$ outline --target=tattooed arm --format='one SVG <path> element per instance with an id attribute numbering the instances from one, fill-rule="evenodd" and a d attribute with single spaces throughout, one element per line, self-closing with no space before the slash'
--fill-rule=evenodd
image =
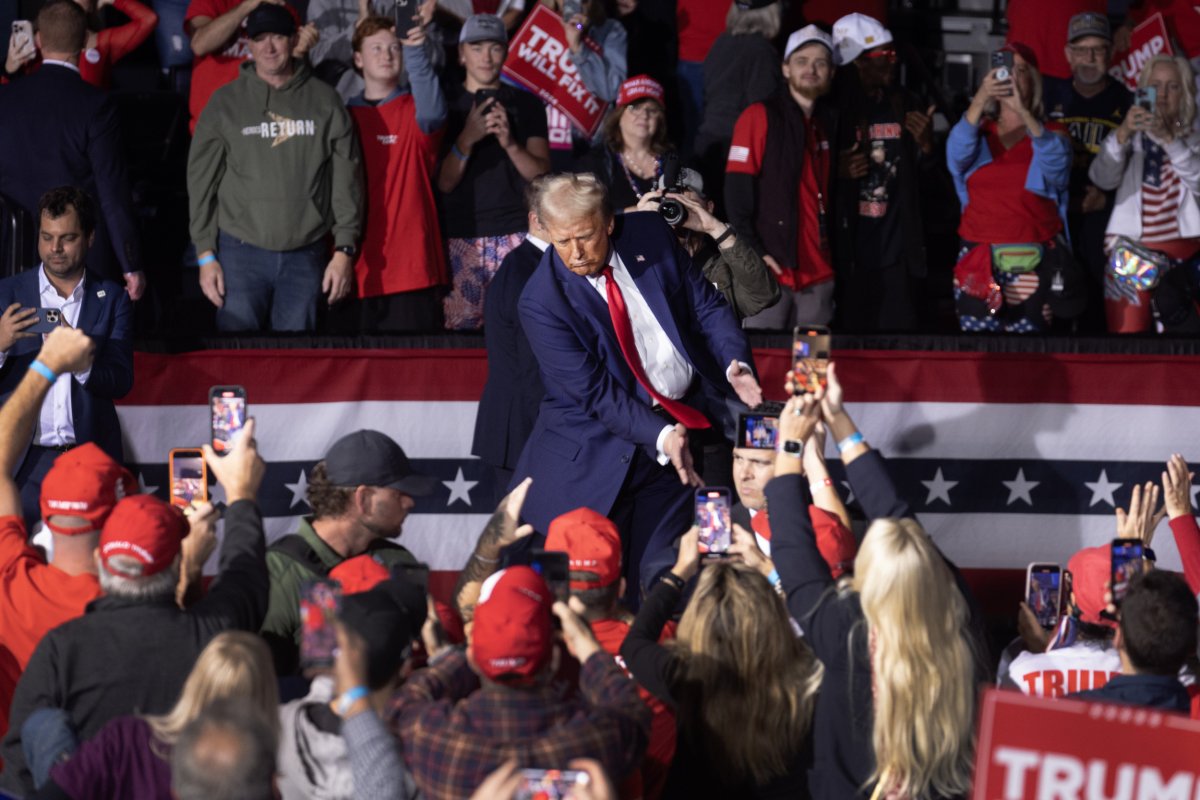
<path id="1" fill-rule="evenodd" d="M 482 583 L 499 568 L 501 549 L 534 532 L 531 525 L 518 526 L 518 522 L 528 489 L 533 480 L 528 477 L 501 501 L 478 539 L 475 549 L 460 573 L 453 594 L 455 605 L 464 623 L 470 624 Z"/>

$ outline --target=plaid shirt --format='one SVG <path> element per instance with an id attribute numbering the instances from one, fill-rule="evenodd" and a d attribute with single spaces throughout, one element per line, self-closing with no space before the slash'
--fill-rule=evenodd
<path id="1" fill-rule="evenodd" d="M 565 768 L 571 759 L 585 757 L 597 759 L 617 782 L 640 764 L 648 739 L 650 713 L 633 683 L 606 652 L 595 653 L 581 669 L 578 695 L 567 699 L 553 686 L 514 688 L 492 683 L 481 687 L 462 650 L 454 650 L 409 678 L 396 693 L 386 717 L 390 727 L 401 741 L 407 765 L 424 795 L 429 798 L 469 798 L 488 774 L 512 757 L 524 768 Z"/>

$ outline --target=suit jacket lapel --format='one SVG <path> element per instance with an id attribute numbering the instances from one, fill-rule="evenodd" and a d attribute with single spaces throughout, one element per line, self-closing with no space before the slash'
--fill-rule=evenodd
<path id="1" fill-rule="evenodd" d="M 89 272 L 85 275 L 82 299 L 77 328 L 86 333 L 96 330 L 101 308 L 106 299 L 98 296 L 97 292 L 102 291 L 99 279 L 93 273 Z"/>

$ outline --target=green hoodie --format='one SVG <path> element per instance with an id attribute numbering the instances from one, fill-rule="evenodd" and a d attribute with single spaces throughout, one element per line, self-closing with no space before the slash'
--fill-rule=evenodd
<path id="1" fill-rule="evenodd" d="M 277 90 L 256 76 L 254 61 L 242 64 L 238 78 L 215 92 L 199 118 L 189 154 L 188 181 L 191 238 L 199 252 L 216 249 L 218 229 L 255 246 L 272 251 L 288 251 L 314 243 L 332 229 L 336 246 L 354 246 L 359 238 L 363 209 L 360 149 L 351 118 L 335 90 L 313 76 L 305 60 L 296 60 L 294 77 Z"/>

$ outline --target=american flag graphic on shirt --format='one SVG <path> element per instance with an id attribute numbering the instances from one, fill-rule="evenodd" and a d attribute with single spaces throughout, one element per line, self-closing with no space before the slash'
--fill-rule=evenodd
<path id="1" fill-rule="evenodd" d="M 1180 238 L 1178 219 L 1180 181 L 1164 150 L 1148 138 L 1143 137 L 1144 149 L 1142 196 L 1142 241 L 1166 241 Z"/>

